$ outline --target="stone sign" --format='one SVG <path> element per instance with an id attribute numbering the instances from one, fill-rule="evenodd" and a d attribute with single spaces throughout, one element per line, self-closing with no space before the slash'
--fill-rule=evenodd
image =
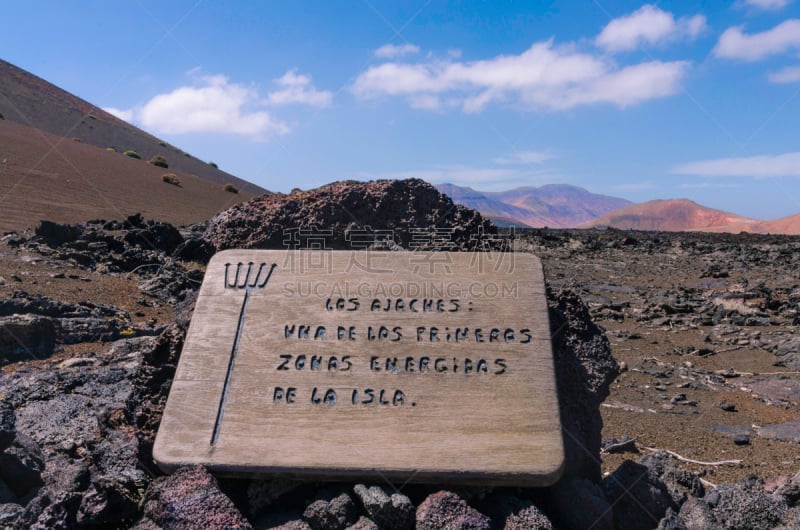
<path id="1" fill-rule="evenodd" d="M 221 474 L 275 475 L 316 478 L 383 478 L 427 482 L 453 482 L 504 485 L 548 485 L 559 478 L 564 459 L 543 275 L 540 260 L 531 254 L 490 252 L 466 253 L 441 252 L 232 250 L 219 253 L 209 263 L 154 447 L 155 460 L 167 471 L 186 464 L 201 464 Z"/>

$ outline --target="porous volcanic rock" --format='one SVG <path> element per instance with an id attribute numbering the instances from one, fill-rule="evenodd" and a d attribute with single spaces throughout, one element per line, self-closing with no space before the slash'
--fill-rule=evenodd
<path id="1" fill-rule="evenodd" d="M 6 317 L 0 317 L 0 365 L 23 360 L 33 360 L 47 357 L 52 354 L 55 344 L 55 327 L 53 322 L 50 318 L 31 315 L 13 315 Z"/>
<path id="2" fill-rule="evenodd" d="M 0 402 L 0 453 L 13 443 L 16 434 L 14 410 L 3 398 Z"/>
<path id="3" fill-rule="evenodd" d="M 343 492 L 336 495 L 325 492 L 319 496 L 316 500 L 309 504 L 303 514 L 303 518 L 313 530 L 343 530 L 357 521 L 357 513 L 353 500 L 348 494 Z"/>
<path id="4" fill-rule="evenodd" d="M 631 460 L 625 460 L 614 472 L 603 480 L 602 486 L 606 497 L 613 507 L 615 528 L 628 528 L 632 530 L 648 530 L 657 526 L 669 508 L 675 510 L 679 507 L 673 501 L 665 485 L 660 479 L 655 469 Z"/>
<path id="5" fill-rule="evenodd" d="M 405 248 L 434 248 L 433 237 L 440 243 L 445 240 L 453 250 L 472 248 L 481 233 L 488 234 L 497 232 L 493 224 L 475 211 L 453 203 L 451 199 L 437 191 L 435 187 L 419 179 L 381 180 L 367 182 L 341 181 L 307 191 L 296 191 L 289 195 L 279 194 L 265 195 L 235 206 L 215 216 L 209 223 L 204 238 L 218 250 L 234 248 L 311 248 L 310 244 L 318 244 L 331 249 L 348 249 L 365 248 L 365 241 L 374 235 L 367 230 L 392 230 L 394 243 Z M 357 235 L 350 233 L 355 230 L 362 231 Z M 420 229 L 425 233 L 413 233 Z"/>
<path id="6" fill-rule="evenodd" d="M 362 484 L 358 484 L 353 488 L 356 495 L 372 520 L 385 530 L 409 530 L 413 527 L 415 518 L 415 508 L 407 496 L 399 493 L 394 493 L 390 496 L 381 488 L 377 486 L 368 487 Z"/>
<path id="7" fill-rule="evenodd" d="M 417 509 L 416 526 L 417 530 L 490 530 L 492 521 L 487 517 L 468 505 L 461 497 L 451 491 L 440 491 L 427 497 Z"/>
<path id="8" fill-rule="evenodd" d="M 512 515 L 505 522 L 504 530 L 553 530 L 553 525 L 540 509 L 532 505 Z"/>
<path id="9" fill-rule="evenodd" d="M 164 530 L 194 530 L 200 528 L 208 530 L 249 530 L 253 528 L 228 497 L 219 490 L 217 481 L 201 466 L 181 468 L 170 476 L 153 481 L 148 489 L 144 503 L 144 517 L 134 528 L 141 530 L 160 528 Z"/>
<path id="10" fill-rule="evenodd" d="M 171 379 L 175 364 L 169 353 L 180 349 L 183 332 L 173 325 L 159 337 L 144 337 L 120 340 L 104 351 L 43 366 L 18 363 L 13 371 L 0 373 L 0 386 L 4 393 L 4 417 L 10 407 L 14 412 L 13 442 L 0 456 L 0 482 L 10 485 L 13 498 L 9 501 L 22 509 L 11 512 L 5 511 L 11 528 L 76 528 L 125 527 L 134 521 L 149 478 L 143 468 L 153 457 L 142 458 L 141 453 L 148 450 L 154 427 L 150 419 L 154 413 L 160 418 L 161 410 L 151 411 L 150 407 L 162 407 L 167 392 L 162 382 Z"/>
<path id="11" fill-rule="evenodd" d="M 551 333 L 565 450 L 565 478 L 583 477 L 595 482 L 600 481 L 600 465 L 599 458 L 601 443 L 602 420 L 599 410 L 600 403 L 608 396 L 610 385 L 619 372 L 619 367 L 612 356 L 609 342 L 602 329 L 593 322 L 586 306 L 576 294 L 568 290 L 549 289 L 547 293 Z"/>
<path id="12" fill-rule="evenodd" d="M 786 528 L 797 528 L 797 524 L 800 520 L 800 512 L 789 510 L 786 498 L 780 495 L 766 494 L 763 490 L 763 483 L 755 477 L 747 477 L 734 484 L 723 484 L 700 499 L 691 496 L 683 505 L 677 516 L 673 516 L 673 526 L 661 525 L 666 528 L 726 528 L 732 530 Z"/>
<path id="13" fill-rule="evenodd" d="M 529 499 L 523 499 L 513 496 L 494 493 L 480 502 L 478 509 L 490 517 L 494 528 L 506 530 L 552 530 L 553 526 L 546 514 Z"/>

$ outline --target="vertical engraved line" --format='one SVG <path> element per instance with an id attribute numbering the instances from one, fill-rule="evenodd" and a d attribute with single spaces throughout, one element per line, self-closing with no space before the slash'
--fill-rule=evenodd
<path id="1" fill-rule="evenodd" d="M 243 327 L 250 291 L 250 289 L 246 289 L 239 316 L 234 342 L 231 351 L 226 375 L 217 413 L 211 440 L 211 446 L 215 445 L 218 439 L 225 406 L 232 376 L 235 358 L 238 349 Z"/>
<path id="2" fill-rule="evenodd" d="M 268 272 L 266 277 L 261 285 L 257 285 L 258 288 L 262 288 L 266 286 L 273 272 L 277 266 L 277 264 L 273 262 Z M 259 270 L 259 274 L 257 278 L 260 277 L 262 269 L 265 265 L 266 264 L 262 263 L 262 268 L 260 268 Z"/>

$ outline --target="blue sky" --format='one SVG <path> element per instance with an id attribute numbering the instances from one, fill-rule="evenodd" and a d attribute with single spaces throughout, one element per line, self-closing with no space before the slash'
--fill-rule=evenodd
<path id="1" fill-rule="evenodd" d="M 666 1 L 655 4 L 604 0 L 549 2 L 447 2 L 432 0 L 393 2 L 375 0 L 222 2 L 207 0 L 155 2 L 149 0 L 58 2 L 5 0 L 0 57 L 30 71 L 99 106 L 113 110 L 131 122 L 232 173 L 274 191 L 314 187 L 334 180 L 415 177 L 491 190 L 564 182 L 639 202 L 657 198 L 687 197 L 706 205 L 757 218 L 776 218 L 800 211 L 800 0 Z"/>

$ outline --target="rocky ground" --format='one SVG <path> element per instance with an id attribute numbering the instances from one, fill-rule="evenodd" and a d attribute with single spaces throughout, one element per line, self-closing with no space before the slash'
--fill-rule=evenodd
<path id="1" fill-rule="evenodd" d="M 281 528 L 285 529 L 630 528 L 800 528 L 800 469 L 797 416 L 800 362 L 796 329 L 800 290 L 793 265 L 800 250 L 800 239 L 745 236 L 625 233 L 614 231 L 537 231 L 514 236 L 518 251 L 536 251 L 544 260 L 567 461 L 564 478 L 554 487 L 535 489 L 394 485 L 377 477 L 370 483 L 303 483 L 286 480 L 215 479 L 202 468 L 183 468 L 167 478 L 152 464 L 152 444 L 207 258 L 218 248 L 239 246 L 283 248 L 282 227 L 308 227 L 308 220 L 344 233 L 363 217 L 360 225 L 406 227 L 418 222 L 447 229 L 453 248 L 471 248 L 475 233 L 492 230 L 478 215 L 460 208 L 420 181 L 346 184 L 252 201 L 203 224 L 180 229 L 140 218 L 69 226 L 43 222 L 35 229 L 5 236 L 0 251 L 0 528 Z M 399 237 L 399 246 L 410 246 L 412 237 Z M 344 236 L 333 247 L 353 241 Z"/>
<path id="2" fill-rule="evenodd" d="M 800 468 L 800 348 L 798 303 L 800 299 L 800 274 L 796 267 L 800 253 L 800 239 L 793 237 L 718 234 L 632 233 L 610 231 L 537 231 L 522 236 L 519 243 L 544 258 L 549 285 L 572 289 L 588 304 L 593 320 L 605 328 L 615 357 L 626 369 L 616 380 L 602 408 L 605 439 L 635 438 L 635 442 L 609 449 L 603 458 L 605 472 L 614 470 L 634 447 L 646 454 L 649 446 L 670 450 L 690 459 L 704 461 L 738 460 L 742 462 L 717 466 L 683 465 L 698 472 L 709 482 L 731 481 L 751 473 L 767 478 L 794 473 Z"/>

